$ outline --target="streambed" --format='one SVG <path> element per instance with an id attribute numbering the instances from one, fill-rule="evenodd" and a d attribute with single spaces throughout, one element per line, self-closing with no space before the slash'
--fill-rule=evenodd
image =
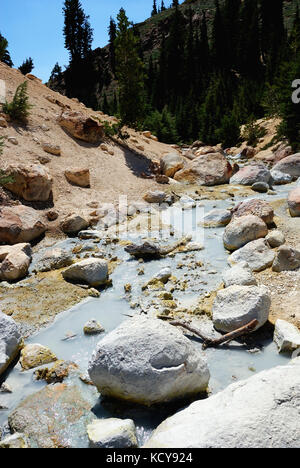
<path id="1" fill-rule="evenodd" d="M 203 215 L 203 210 L 207 212 L 214 208 L 231 208 L 239 199 L 220 201 L 203 200 L 197 204 L 197 208 L 185 211 L 183 219 L 179 219 L 179 209 L 175 206 L 171 207 L 168 214 L 176 230 L 182 227 L 182 234 L 194 234 L 193 240 L 204 244 L 204 250 L 188 254 L 180 253 L 175 256 L 143 263 L 144 275 L 139 277 L 137 271 L 141 264 L 124 252 L 124 247 L 117 244 L 102 247 L 106 251 L 122 260 L 111 276 L 113 286 L 103 291 L 100 298 L 90 298 L 58 316 L 54 323 L 28 339 L 26 343 L 39 343 L 49 347 L 61 359 L 74 361 L 85 374 L 90 356 L 101 336 L 84 336 L 83 326 L 90 319 L 98 319 L 108 334 L 131 315 L 143 309 L 143 300 L 147 309 L 147 297 L 141 296 L 141 287 L 165 266 L 170 266 L 174 276 L 188 282 L 186 290 L 175 290 L 173 295 L 180 307 L 188 308 L 196 304 L 199 297 L 217 289 L 220 285 L 222 272 L 227 266 L 228 253 L 224 249 L 222 240 L 223 228 L 193 230 Z M 253 350 L 236 343 L 214 349 L 207 349 L 204 353 L 211 371 L 210 392 L 216 393 L 235 381 L 250 377 L 254 373 L 279 365 L 284 365 L 290 357 L 279 354 L 271 338 L 262 337 L 255 345 Z M 85 392 L 90 392 L 95 403 L 94 412 L 98 417 L 130 417 L 136 421 L 139 443 L 143 444 L 160 422 L 177 409 L 169 407 L 148 410 L 110 402 L 102 402 L 91 387 L 80 383 Z M 6 423 L 8 414 L 27 396 L 44 387 L 46 383 L 34 381 L 33 371 L 22 372 L 18 364 L 7 373 L 6 383 L 13 389 L 13 393 L 1 396 L 1 403 L 9 408 L 0 412 L 0 426 Z M 269 201 L 286 198 L 291 186 L 277 187 L 277 195 L 262 195 L 254 194 L 252 198 L 262 198 Z M 124 287 L 126 283 L 132 284 L 132 296 L 129 302 L 138 304 L 137 309 L 133 310 L 125 296 Z M 79 242 L 76 238 L 57 243 L 57 246 L 71 249 Z M 196 270 L 189 268 L 190 261 L 201 262 L 204 266 Z M 201 341 L 194 339 L 194 343 L 203 353 Z M 80 440 L 80 446 L 88 446 L 87 437 Z M 91 241 L 81 241 L 81 245 L 89 245 Z M 67 334 L 75 336 L 71 339 L 65 340 Z M 38 258 L 38 254 L 33 260 L 33 267 Z M 134 237 L 124 235 L 124 239 Z"/>

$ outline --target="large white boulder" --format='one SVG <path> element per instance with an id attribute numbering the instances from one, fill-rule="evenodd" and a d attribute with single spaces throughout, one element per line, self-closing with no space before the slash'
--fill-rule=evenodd
<path id="1" fill-rule="evenodd" d="M 274 341 L 276 344 L 280 352 L 292 352 L 300 348 L 300 332 L 296 326 L 284 320 L 278 319 L 275 325 L 274 337 Z"/>
<path id="2" fill-rule="evenodd" d="M 176 328 L 159 320 L 138 316 L 122 324 L 100 341 L 90 360 L 88 371 L 91 379 L 101 394 L 146 405 L 150 405 L 169 401 L 179 398 L 189 397 L 200 392 L 206 391 L 210 376 L 207 365 L 197 348 Z"/>
<path id="3" fill-rule="evenodd" d="M 9 365 L 16 357 L 21 348 L 22 344 L 22 337 L 18 326 L 14 320 L 1 312 L 0 313 L 0 375 L 6 370 Z"/>
<path id="4" fill-rule="evenodd" d="M 246 262 L 242 262 L 224 271 L 223 274 L 223 282 L 226 288 L 233 285 L 250 286 L 257 285 L 257 281 L 252 271 L 249 266 Z"/>
<path id="5" fill-rule="evenodd" d="M 237 250 L 245 245 L 250 242 L 258 239 L 263 238 L 268 234 L 268 229 L 266 223 L 262 219 L 257 216 L 253 215 L 248 215 L 233 219 L 226 228 L 223 237 L 224 244 L 225 248 L 231 251 Z"/>
<path id="6" fill-rule="evenodd" d="M 108 264 L 106 260 L 102 259 L 89 258 L 81 261 L 68 267 L 63 273 L 64 279 L 71 281 L 77 282 L 81 282 L 86 283 L 92 286 L 97 287 L 105 284 L 108 280 Z"/>
<path id="7" fill-rule="evenodd" d="M 87 431 L 91 448 L 107 448 L 115 449 L 136 448 L 138 444 L 137 439 L 135 426 L 133 421 L 129 419 L 125 420 L 114 418 L 110 418 L 108 419 L 96 420 L 87 426 Z"/>
<path id="8" fill-rule="evenodd" d="M 287 365 L 262 372 L 246 380 L 231 385 L 221 392 L 205 400 L 198 401 L 164 421 L 154 432 L 145 447 L 150 448 L 300 448 L 300 430 L 299 417 L 300 395 L 300 357 Z"/>
<path id="9" fill-rule="evenodd" d="M 259 239 L 249 243 L 245 246 L 235 251 L 228 259 L 228 263 L 233 266 L 241 262 L 246 262 L 253 272 L 259 272 L 271 267 L 275 258 L 275 253 L 269 246 L 268 242 L 264 239 Z"/>
<path id="10" fill-rule="evenodd" d="M 213 319 L 214 327 L 219 331 L 227 333 L 234 331 L 256 319 L 258 323 L 256 330 L 263 326 L 268 320 L 271 303 L 271 301 L 268 289 L 264 286 L 244 286 L 234 285 L 225 289 L 218 291 L 216 299 L 213 306 Z"/>

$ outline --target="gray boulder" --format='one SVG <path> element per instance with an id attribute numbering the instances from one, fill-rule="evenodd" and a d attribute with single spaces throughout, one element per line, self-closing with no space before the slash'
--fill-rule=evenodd
<path id="1" fill-rule="evenodd" d="M 285 242 L 285 237 L 283 233 L 281 231 L 277 230 L 273 230 L 266 236 L 266 240 L 269 244 L 271 248 L 276 248 L 284 244 Z"/>
<path id="2" fill-rule="evenodd" d="M 183 158 L 177 153 L 170 153 L 165 155 L 161 158 L 160 165 L 163 176 L 164 175 L 172 178 L 179 170 L 183 169 L 185 163 Z"/>
<path id="3" fill-rule="evenodd" d="M 242 185 L 251 186 L 258 182 L 263 182 L 268 184 L 271 178 L 270 171 L 261 163 L 254 164 L 248 165 L 242 168 L 231 178 L 230 183 L 234 185 Z"/>
<path id="4" fill-rule="evenodd" d="M 259 239 L 254 241 L 247 244 L 247 245 L 236 251 L 229 257 L 228 262 L 231 266 L 233 266 L 241 262 L 246 262 L 249 266 L 251 270 L 255 272 L 259 272 L 271 267 L 275 258 L 275 253 L 269 246 L 269 245 L 265 239 Z"/>
<path id="5" fill-rule="evenodd" d="M 135 426 L 133 421 L 129 419 L 125 420 L 114 418 L 108 419 L 96 420 L 87 426 L 87 431 L 91 448 L 107 448 L 116 449 L 135 448 L 138 446 Z"/>
<path id="6" fill-rule="evenodd" d="M 77 385 L 62 383 L 50 385 L 24 399 L 12 412 L 8 418 L 9 427 L 12 432 L 25 433 L 31 448 L 82 448 L 88 446 L 88 437 L 86 433 L 86 426 L 95 419 L 92 409 L 96 400 L 96 391 L 91 387 L 89 387 L 89 392 L 85 391 L 85 386 L 78 381 Z"/>
<path id="7" fill-rule="evenodd" d="M 20 333 L 19 328 L 15 321 L 10 317 L 0 312 L 0 375 L 4 373 L 4 372 L 12 361 L 16 358 L 22 346 L 23 341 Z"/>
<path id="8" fill-rule="evenodd" d="M 28 446 L 28 442 L 26 437 L 24 434 L 16 433 L 15 434 L 8 436 L 0 442 L 0 449 L 25 449 L 29 448 Z"/>
<path id="9" fill-rule="evenodd" d="M 252 272 L 249 266 L 246 262 L 242 262 L 223 272 L 223 282 L 226 289 L 230 286 L 236 285 L 245 286 L 250 286 L 257 285 L 257 281 Z"/>
<path id="10" fill-rule="evenodd" d="M 208 228 L 220 227 L 227 226 L 230 222 L 232 218 L 232 214 L 231 211 L 222 209 L 213 209 L 204 216 L 203 220 L 204 221 L 199 224 L 202 225 Z"/>
<path id="11" fill-rule="evenodd" d="M 296 359 L 287 365 L 275 368 L 260 373 L 248 379 L 231 385 L 221 392 L 205 400 L 198 401 L 163 422 L 155 431 L 145 446 L 147 448 L 300 448 L 300 430 L 298 409 L 300 404 L 300 359 Z"/>
<path id="12" fill-rule="evenodd" d="M 293 352 L 298 349 L 300 349 L 300 332 L 296 326 L 286 321 L 278 319 L 275 325 L 274 337 L 274 341 L 276 344 L 280 352 Z"/>
<path id="13" fill-rule="evenodd" d="M 293 181 L 293 177 L 290 175 L 282 172 L 278 170 L 273 170 L 275 169 L 271 170 L 271 175 L 273 182 L 274 185 L 283 185 L 291 183 Z"/>
<path id="14" fill-rule="evenodd" d="M 231 251 L 236 250 L 242 247 L 251 241 L 256 240 L 260 238 L 264 238 L 268 233 L 268 229 L 266 223 L 262 219 L 257 216 L 253 215 L 241 216 L 243 217 L 234 218 L 226 228 L 224 234 L 223 239 L 225 248 Z"/>
<path id="15" fill-rule="evenodd" d="M 79 283 L 81 282 L 86 283 L 94 287 L 97 287 L 105 284 L 108 280 L 108 265 L 106 260 L 101 259 L 89 258 L 90 259 L 83 260 L 75 264 L 70 266 L 65 270 L 63 272 L 63 278 L 66 280 L 73 281 Z"/>
<path id="16" fill-rule="evenodd" d="M 296 178 L 300 177 L 300 152 L 295 154 L 287 157 L 283 159 L 273 167 L 273 171 L 278 171 L 289 175 L 294 178 Z"/>
<path id="17" fill-rule="evenodd" d="M 274 261 L 273 266 L 273 271 L 277 272 L 288 271 L 292 271 L 297 270 L 300 266 L 300 251 L 293 248 L 289 246 L 284 245 L 279 248 Z"/>
<path id="18" fill-rule="evenodd" d="M 264 182 L 257 182 L 253 184 L 251 188 L 252 188 L 253 191 L 260 193 L 267 193 L 269 189 L 269 184 L 268 184 Z"/>
<path id="19" fill-rule="evenodd" d="M 213 319 L 214 327 L 219 331 L 228 333 L 238 329 L 246 325 L 253 320 L 257 319 L 259 323 L 256 330 L 263 326 L 267 322 L 269 315 L 271 303 L 269 292 L 265 286 L 242 286 L 234 285 L 222 290 L 218 291 L 216 299 L 213 306 Z"/>
<path id="20" fill-rule="evenodd" d="M 188 339 L 183 335 L 181 331 L 164 322 L 154 319 L 138 316 L 122 324 L 98 343 L 90 361 L 88 371 L 91 379 L 101 394 L 150 406 L 157 403 L 167 402 L 175 399 L 189 397 L 200 392 L 206 391 L 210 376 L 208 368 L 200 353 Z"/>
<path id="21" fill-rule="evenodd" d="M 54 249 L 47 250 L 39 260 L 37 264 L 34 267 L 34 272 L 45 272 L 60 269 L 69 266 L 73 263 L 72 254 L 65 251 L 59 248 L 52 248 Z"/>

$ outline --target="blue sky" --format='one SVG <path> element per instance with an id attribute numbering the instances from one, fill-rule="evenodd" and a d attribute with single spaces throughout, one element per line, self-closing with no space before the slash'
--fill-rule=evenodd
<path id="1" fill-rule="evenodd" d="M 56 61 L 62 66 L 68 64 L 68 55 L 64 47 L 64 42 L 62 33 L 63 23 L 63 17 L 62 12 L 63 0 L 0 0 L 1 5 L 0 26 L 0 32 L 9 40 L 9 50 L 15 67 L 20 66 L 24 59 L 31 56 L 35 65 L 34 73 L 46 82 Z M 100 47 L 107 44 L 107 32 L 110 16 L 116 17 L 121 6 L 125 9 L 131 21 L 136 22 L 142 21 L 149 17 L 152 9 L 152 0 L 81 0 L 86 13 L 90 15 L 91 24 L 94 29 L 94 39 L 93 48 Z M 167 0 L 164 4 L 169 5 L 172 0 Z"/>

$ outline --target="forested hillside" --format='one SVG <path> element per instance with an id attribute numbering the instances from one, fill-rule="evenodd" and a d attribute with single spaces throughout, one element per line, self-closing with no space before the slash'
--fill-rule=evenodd
<path id="1" fill-rule="evenodd" d="M 163 142 L 190 142 L 196 139 L 201 139 L 210 144 L 222 142 L 223 146 L 236 145 L 240 135 L 240 125 L 248 123 L 251 131 L 254 120 L 270 115 L 281 115 L 284 119 L 280 136 L 288 136 L 294 145 L 300 140 L 298 133 L 298 107 L 291 106 L 291 83 L 299 76 L 297 68 L 300 44 L 299 31 L 300 27 L 298 1 L 238 0 L 188 0 L 179 5 L 177 0 L 168 8 L 154 0 L 151 17 L 143 23 L 132 26 L 123 9 L 116 20 L 112 19 L 109 26 L 110 42 L 104 49 L 91 50 L 92 30 L 87 19 L 82 19 L 83 28 L 87 27 L 82 51 L 77 58 L 71 55 L 69 69 L 64 73 L 57 67 L 50 81 L 50 86 L 66 93 L 69 97 L 77 97 L 88 105 L 114 115 L 119 115 L 125 123 L 152 130 Z M 130 86 L 127 91 L 122 88 L 122 74 L 128 75 L 133 69 L 134 73 L 130 78 Z M 130 65 L 121 71 L 119 64 L 124 64 L 124 49 L 130 58 Z M 131 108 L 124 111 L 124 99 Z M 72 10 L 70 6 L 69 21 L 72 21 Z M 65 28 L 66 45 L 68 40 L 68 32 Z"/>

